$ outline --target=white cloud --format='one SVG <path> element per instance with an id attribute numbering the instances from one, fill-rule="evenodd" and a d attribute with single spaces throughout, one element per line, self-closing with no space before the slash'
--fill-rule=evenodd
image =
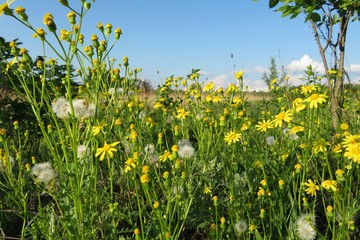
<path id="1" fill-rule="evenodd" d="M 200 69 L 199 74 L 206 76 L 210 74 L 209 73 L 205 71 L 201 70 Z"/>
<path id="2" fill-rule="evenodd" d="M 324 68 L 322 63 L 316 61 L 309 56 L 305 54 L 300 60 L 294 60 L 288 65 L 287 65 L 285 69 L 289 72 L 304 72 L 309 65 L 311 65 L 315 71 L 320 73 L 324 73 Z"/>
<path id="3" fill-rule="evenodd" d="M 350 64 L 348 69 L 349 69 L 350 72 L 360 72 L 360 64 Z"/>
<path id="4" fill-rule="evenodd" d="M 269 72 L 269 69 L 265 67 L 260 66 L 256 66 L 254 69 L 255 72 L 258 73 L 263 74 L 265 72 Z"/>

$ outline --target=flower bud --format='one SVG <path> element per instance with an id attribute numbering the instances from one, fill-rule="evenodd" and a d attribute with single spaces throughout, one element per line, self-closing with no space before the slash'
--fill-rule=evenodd
<path id="1" fill-rule="evenodd" d="M 114 32 L 115 32 L 115 40 L 121 39 L 120 38 L 120 37 L 122 34 L 122 30 L 120 28 L 116 28 Z"/>
<path id="2" fill-rule="evenodd" d="M 20 6 L 17 6 L 15 10 L 16 12 L 19 16 L 21 20 L 26 21 L 28 20 L 28 17 L 26 13 L 25 14 L 26 9 Z"/>
<path id="3" fill-rule="evenodd" d="M 70 24 L 72 25 L 76 24 L 76 13 L 72 11 L 71 13 L 70 11 L 67 15 L 67 19 L 68 18 Z"/>
<path id="4" fill-rule="evenodd" d="M 91 3 L 89 2 L 84 2 L 83 5 L 86 10 L 89 10 L 91 7 Z"/>

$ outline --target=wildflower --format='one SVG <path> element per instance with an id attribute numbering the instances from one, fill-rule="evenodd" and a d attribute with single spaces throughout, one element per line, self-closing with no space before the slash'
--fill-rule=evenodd
<path id="1" fill-rule="evenodd" d="M 177 152 L 179 157 L 182 158 L 187 159 L 191 158 L 194 154 L 195 150 L 190 141 L 186 139 L 182 139 L 184 140 L 180 140 L 177 145 L 178 145 L 178 152 Z"/>
<path id="2" fill-rule="evenodd" d="M 350 147 L 355 145 L 360 144 L 360 135 L 352 135 L 350 134 L 346 136 L 345 137 L 343 140 L 342 144 L 344 147 L 346 149 Z"/>
<path id="3" fill-rule="evenodd" d="M 334 180 L 325 180 L 321 183 L 321 187 L 325 188 L 327 190 L 337 191 L 337 182 Z"/>
<path id="4" fill-rule="evenodd" d="M 239 71 L 235 73 L 235 78 L 239 80 L 239 79 L 243 78 L 244 71 Z"/>
<path id="5" fill-rule="evenodd" d="M 266 132 L 268 129 L 273 128 L 273 124 L 272 121 L 268 120 L 262 120 L 262 122 L 258 122 L 258 123 L 259 124 L 255 125 L 256 129 L 262 132 Z"/>
<path id="6" fill-rule="evenodd" d="M 153 204 L 154 209 L 155 209 L 159 208 L 160 204 L 160 202 L 159 201 L 155 201 Z"/>
<path id="7" fill-rule="evenodd" d="M 307 106 L 303 103 L 303 99 L 301 98 L 297 98 L 293 101 L 292 105 L 293 103 L 293 110 L 294 108 L 296 112 L 299 112 L 305 109 L 306 107 Z"/>
<path id="8" fill-rule="evenodd" d="M 346 123 L 341 123 L 340 125 L 340 129 L 343 131 L 347 131 L 349 129 L 349 125 Z"/>
<path id="9" fill-rule="evenodd" d="M 238 220 L 240 221 L 237 221 L 234 225 L 235 230 L 238 235 L 241 235 L 246 231 L 248 227 L 247 223 L 243 220 Z"/>
<path id="10" fill-rule="evenodd" d="M 113 148 L 121 142 L 118 141 L 110 144 L 108 144 L 105 142 L 104 146 L 102 148 L 98 148 L 96 153 L 95 155 L 97 158 L 100 154 L 100 161 L 104 160 L 105 156 L 108 156 L 109 158 L 113 158 L 114 154 L 113 152 L 117 152 L 117 149 Z"/>
<path id="11" fill-rule="evenodd" d="M 218 206 L 218 196 L 214 195 L 216 196 L 213 196 L 212 200 L 213 198 L 213 202 L 214 206 Z"/>
<path id="12" fill-rule="evenodd" d="M 321 138 L 317 140 L 314 143 L 312 150 L 314 154 L 316 154 L 320 152 L 325 152 L 327 151 L 326 148 L 327 145 L 330 145 L 330 143 L 325 141 L 325 140 Z"/>
<path id="13" fill-rule="evenodd" d="M 233 143 L 235 143 L 239 141 L 241 136 L 241 134 L 239 133 L 234 132 L 236 131 L 231 131 L 227 133 L 226 134 L 224 138 L 224 141 L 229 145 Z"/>
<path id="14" fill-rule="evenodd" d="M 6 2 L 0 5 L 0 17 L 3 14 L 7 15 L 11 15 L 9 16 L 13 15 L 13 10 L 9 8 L 10 4 L 15 1 L 13 0 L 7 0 Z"/>
<path id="15" fill-rule="evenodd" d="M 288 111 L 284 112 L 284 111 L 279 113 L 279 114 L 275 116 L 274 123 L 275 123 L 275 127 L 280 126 L 278 127 L 282 127 L 283 122 L 290 122 L 292 118 L 292 112 L 291 114 L 289 109 Z"/>
<path id="16" fill-rule="evenodd" d="M 301 93 L 305 95 L 309 93 L 311 93 L 316 90 L 316 86 L 314 85 L 304 85 L 302 86 L 301 87 Z"/>
<path id="17" fill-rule="evenodd" d="M 316 237 L 315 222 L 315 217 L 311 215 L 307 214 L 303 214 L 299 216 L 297 220 L 297 231 L 298 237 L 302 240 L 314 240 Z"/>
<path id="18" fill-rule="evenodd" d="M 265 195 L 265 190 L 263 188 L 259 187 L 259 191 L 257 193 L 258 197 L 266 196 Z"/>
<path id="19" fill-rule="evenodd" d="M 45 163 L 39 163 L 34 165 L 31 170 L 31 173 L 36 176 L 36 181 L 46 183 L 54 179 L 56 176 L 55 172 L 51 164 L 52 163 L 47 162 Z"/>
<path id="20" fill-rule="evenodd" d="M 257 228 L 257 226 L 253 224 L 250 224 L 248 230 L 251 231 L 255 231 Z"/>
<path id="21" fill-rule="evenodd" d="M 34 34 L 32 36 L 33 38 L 40 37 L 40 39 L 44 40 L 45 38 L 46 33 L 42 28 L 38 28 Z"/>
<path id="22" fill-rule="evenodd" d="M 92 131 L 92 132 L 94 135 L 94 136 L 98 135 L 107 124 L 105 123 L 100 123 L 99 125 L 95 126 L 93 126 Z"/>
<path id="23" fill-rule="evenodd" d="M 270 136 L 266 138 L 266 144 L 270 146 L 275 144 L 275 140 L 274 136 Z"/>
<path id="24" fill-rule="evenodd" d="M 308 182 L 304 184 L 304 185 L 308 187 L 309 188 L 305 189 L 307 195 L 308 194 L 312 196 L 316 196 L 316 191 L 319 190 L 319 186 L 314 183 L 311 179 L 308 179 Z"/>
<path id="25" fill-rule="evenodd" d="M 69 102 L 64 97 L 60 97 L 52 102 L 52 109 L 54 113 L 55 113 L 57 117 L 62 119 L 67 118 L 71 111 Z"/>
<path id="26" fill-rule="evenodd" d="M 280 179 L 278 182 L 280 190 L 281 189 L 283 189 L 283 184 L 284 186 L 285 182 L 283 179 Z"/>
<path id="27" fill-rule="evenodd" d="M 124 169 L 125 173 L 131 171 L 131 170 L 136 168 L 137 164 L 135 159 L 133 158 L 129 158 L 125 163 L 125 167 Z"/>
<path id="28" fill-rule="evenodd" d="M 293 167 L 295 168 L 295 172 L 297 173 L 301 173 L 300 172 L 302 168 L 302 165 L 299 163 L 298 163 Z"/>
<path id="29" fill-rule="evenodd" d="M 55 32 L 56 30 L 56 26 L 54 20 L 54 18 L 50 13 L 46 13 L 44 16 L 43 21 L 44 25 L 48 26 L 48 27 L 50 31 Z"/>
<path id="30" fill-rule="evenodd" d="M 172 160 L 172 156 L 171 152 L 170 152 L 167 150 L 165 150 L 165 151 L 159 158 L 161 162 L 166 162 L 168 160 L 172 161 L 170 160 Z"/>
<path id="31" fill-rule="evenodd" d="M 205 186 L 203 192 L 205 194 L 210 194 L 212 190 L 212 188 L 208 186 Z"/>
<path id="32" fill-rule="evenodd" d="M 336 75 L 337 74 L 337 70 L 331 69 L 326 72 L 330 75 Z"/>
<path id="33" fill-rule="evenodd" d="M 146 174 L 143 174 L 140 178 L 141 183 L 149 183 L 151 178 L 150 179 L 150 175 L 148 173 L 144 173 Z"/>
<path id="34" fill-rule="evenodd" d="M 333 209 L 334 209 L 332 205 L 328 205 L 326 208 L 326 214 L 328 217 L 332 217 L 333 215 Z"/>
<path id="35" fill-rule="evenodd" d="M 360 144 L 358 143 L 356 144 L 348 145 L 344 154 L 344 156 L 351 160 L 352 160 L 356 163 L 360 163 Z"/>
<path id="36" fill-rule="evenodd" d="M 326 102 L 326 97 L 328 97 L 324 94 L 319 94 L 315 93 L 313 94 L 308 98 L 303 101 L 308 102 L 310 103 L 310 107 L 311 109 L 314 108 L 318 108 L 318 104 L 321 104 Z"/>
<path id="37" fill-rule="evenodd" d="M 204 86 L 203 91 L 205 92 L 209 92 L 213 90 L 215 86 L 216 85 L 212 82 L 210 82 Z"/>
<path id="38" fill-rule="evenodd" d="M 184 119 L 187 117 L 185 116 L 190 116 L 190 112 L 185 110 L 186 109 L 181 108 L 177 110 L 178 116 L 177 114 L 176 118 L 180 119 Z"/>
<path id="39" fill-rule="evenodd" d="M 302 126 L 295 126 L 291 128 L 289 132 L 291 134 L 295 134 L 299 132 L 302 132 L 306 129 Z"/>

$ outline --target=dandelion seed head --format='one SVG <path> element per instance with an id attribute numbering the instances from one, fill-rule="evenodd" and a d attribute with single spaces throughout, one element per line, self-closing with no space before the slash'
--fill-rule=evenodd
<path id="1" fill-rule="evenodd" d="M 56 174 L 51 164 L 52 163 L 47 162 L 45 163 L 41 163 L 35 164 L 31 170 L 31 173 L 37 177 L 36 180 L 40 182 L 46 183 L 55 178 Z"/>
<path id="2" fill-rule="evenodd" d="M 316 238 L 315 223 L 315 218 L 313 215 L 307 214 L 304 214 L 300 215 L 297 221 L 297 233 L 300 239 L 303 240 L 313 240 Z"/>
<path id="3" fill-rule="evenodd" d="M 238 235 L 242 235 L 248 228 L 248 227 L 247 223 L 243 220 L 238 220 L 240 221 L 237 221 L 234 225 L 235 230 Z"/>

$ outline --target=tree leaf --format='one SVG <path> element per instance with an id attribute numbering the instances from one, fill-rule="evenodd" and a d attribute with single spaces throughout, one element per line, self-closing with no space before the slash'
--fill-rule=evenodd
<path id="1" fill-rule="evenodd" d="M 320 22 L 321 21 L 321 17 L 318 13 L 314 12 L 310 15 L 312 16 L 309 18 L 315 22 Z"/>
<path id="2" fill-rule="evenodd" d="M 273 8 L 278 4 L 280 0 L 269 0 L 269 8 Z"/>

